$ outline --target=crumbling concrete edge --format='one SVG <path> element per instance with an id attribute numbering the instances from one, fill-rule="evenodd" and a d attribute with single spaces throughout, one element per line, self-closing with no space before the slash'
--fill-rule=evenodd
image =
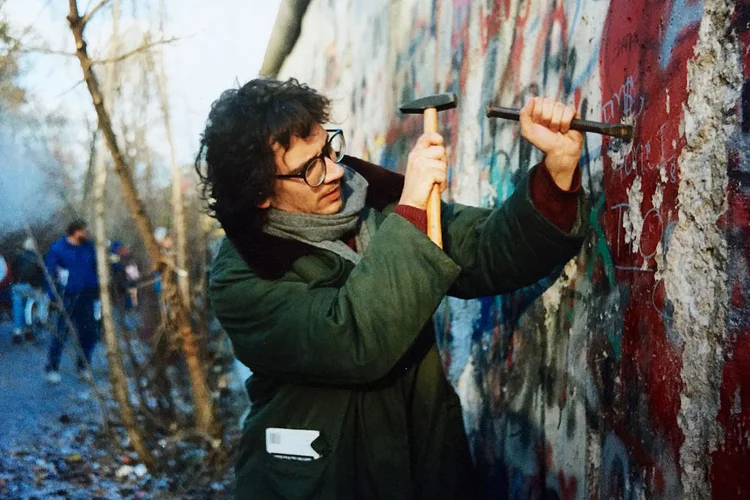
<path id="1" fill-rule="evenodd" d="M 718 447 L 723 439 L 722 427 L 716 420 L 719 412 L 728 299 L 726 280 L 727 242 L 717 220 L 727 210 L 727 145 L 730 133 L 737 125 L 735 106 L 739 98 L 742 81 L 737 39 L 731 28 L 734 6 L 724 0 L 706 0 L 694 57 L 688 64 L 688 99 L 684 108 L 683 129 L 687 144 L 679 157 L 680 179 L 678 198 L 679 221 L 668 243 L 667 262 L 664 278 L 668 298 L 674 306 L 673 329 L 683 343 L 681 378 L 683 382 L 678 422 L 684 438 L 680 451 L 681 479 L 684 499 L 703 499 L 712 497 L 710 478 L 711 462 L 710 452 Z"/>

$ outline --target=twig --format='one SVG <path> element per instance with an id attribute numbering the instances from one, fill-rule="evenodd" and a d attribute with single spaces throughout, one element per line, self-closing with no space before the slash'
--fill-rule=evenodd
<path id="1" fill-rule="evenodd" d="M 153 42 L 144 43 L 129 51 L 111 58 L 99 59 L 92 59 L 91 62 L 92 65 L 121 62 L 137 54 L 148 50 L 156 46 L 170 44 L 182 40 L 182 37 L 170 37 L 170 38 L 158 40 Z M 16 51 L 20 53 L 37 53 L 51 55 L 57 55 L 71 57 L 77 57 L 76 53 L 69 52 L 61 50 L 50 49 L 43 47 L 29 47 L 25 48 L 17 48 Z"/>
<path id="2" fill-rule="evenodd" d="M 81 21 L 83 28 L 85 26 L 96 13 L 96 12 L 107 5 L 111 0 L 102 0 L 82 17 Z"/>
<path id="3" fill-rule="evenodd" d="M 82 84 L 86 84 L 84 80 L 79 80 L 78 82 L 73 85 L 73 86 L 61 93 L 54 97 L 58 99 L 64 96 L 73 91 L 77 88 Z"/>
<path id="4" fill-rule="evenodd" d="M 213 437 L 210 435 L 193 429 L 187 430 L 182 429 L 170 436 L 166 436 L 164 439 L 169 442 L 194 441 L 202 442 L 209 445 L 214 450 L 217 446 L 217 441 L 219 442 L 219 446 L 223 441 L 223 437 Z"/>
<path id="5" fill-rule="evenodd" d="M 97 65 L 95 64 L 115 63 L 120 62 L 141 52 L 146 51 L 157 45 L 163 45 L 173 43 L 182 39 L 179 37 L 171 37 L 171 38 L 154 41 L 155 42 L 145 43 L 130 51 L 112 58 L 102 59 L 93 59 L 91 64 Z"/>
<path id="6" fill-rule="evenodd" d="M 58 55 L 72 57 L 76 57 L 75 53 L 60 50 L 56 50 L 43 47 L 27 47 L 25 48 L 19 48 L 16 50 L 20 53 L 36 53 L 52 55 Z"/>

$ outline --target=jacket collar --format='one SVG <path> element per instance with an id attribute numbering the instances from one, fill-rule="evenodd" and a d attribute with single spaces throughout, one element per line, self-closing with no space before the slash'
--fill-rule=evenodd
<path id="1" fill-rule="evenodd" d="M 278 279 L 291 269 L 293 263 L 301 257 L 315 252 L 314 247 L 297 241 L 284 239 L 266 234 L 261 231 L 253 230 L 244 225 L 223 224 L 228 238 L 248 266 L 258 276 L 265 279 Z M 398 201 L 403 190 L 404 176 L 385 168 L 351 156 L 344 156 L 341 162 L 363 175 L 369 184 L 366 201 L 366 205 L 381 211 L 387 206 Z"/>

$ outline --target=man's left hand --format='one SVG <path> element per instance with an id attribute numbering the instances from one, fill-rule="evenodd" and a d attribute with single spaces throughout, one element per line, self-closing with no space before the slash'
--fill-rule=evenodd
<path id="1" fill-rule="evenodd" d="M 570 129 L 570 123 L 576 116 L 576 110 L 550 98 L 535 97 L 528 101 L 520 113 L 520 120 L 522 136 L 545 154 L 545 164 L 556 184 L 562 189 L 567 191 L 571 187 L 574 173 L 582 152 L 583 136 L 580 132 Z"/>

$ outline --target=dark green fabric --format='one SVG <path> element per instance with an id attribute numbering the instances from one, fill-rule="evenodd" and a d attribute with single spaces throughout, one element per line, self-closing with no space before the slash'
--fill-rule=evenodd
<path id="1" fill-rule="evenodd" d="M 466 298 L 506 292 L 536 281 L 577 253 L 586 231 L 585 207 L 581 204 L 574 233 L 564 235 L 537 212 L 530 200 L 527 180 L 499 210 L 487 210 L 451 204 L 443 205 L 444 252 L 409 222 L 386 209 L 362 261 L 356 266 L 325 250 L 316 249 L 312 254 L 299 258 L 283 278 L 273 281 L 260 279 L 252 272 L 229 241 L 224 241 L 214 263 L 210 293 L 217 316 L 231 338 L 237 358 L 254 371 L 246 386 L 253 405 L 245 424 L 237 467 L 237 498 L 297 498 L 352 499 L 473 498 L 478 482 L 474 476 L 458 398 L 445 377 L 435 345 L 431 316 L 447 293 Z M 313 446 L 323 457 L 309 462 L 283 460 L 265 452 L 265 429 L 269 427 L 318 430 L 322 433 Z"/>

